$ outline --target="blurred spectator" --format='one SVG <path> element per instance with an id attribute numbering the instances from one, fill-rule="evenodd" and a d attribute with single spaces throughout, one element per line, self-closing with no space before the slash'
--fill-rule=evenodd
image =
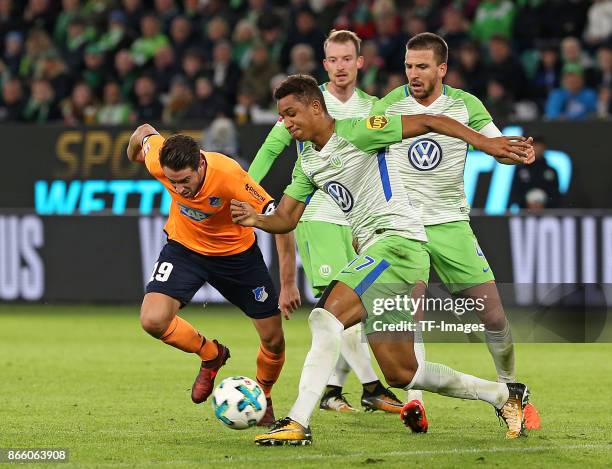
<path id="1" fill-rule="evenodd" d="M 588 45 L 592 47 L 598 47 L 611 38 L 612 34 L 612 0 L 594 0 L 588 11 L 588 19 L 584 34 L 584 38 Z"/>
<path id="2" fill-rule="evenodd" d="M 297 44 L 291 51 L 290 55 L 291 59 L 290 63 L 287 69 L 287 74 L 307 74 L 313 76 L 319 82 L 325 81 L 321 72 L 319 63 L 315 60 L 315 54 L 311 46 L 304 44 Z"/>
<path id="3" fill-rule="evenodd" d="M 59 102 L 67 96 L 72 86 L 73 81 L 69 73 L 68 67 L 56 51 L 50 49 L 37 63 L 35 74 L 36 78 L 41 78 L 47 80 L 51 85 L 55 94 L 55 99 Z"/>
<path id="4" fill-rule="evenodd" d="M 137 31 L 140 29 L 141 19 L 144 14 L 144 8 L 142 4 L 142 0 L 122 0 L 122 9 L 126 16 L 126 22 L 128 30 Z"/>
<path id="5" fill-rule="evenodd" d="M 414 0 L 413 3 L 412 11 L 415 15 L 420 17 L 424 19 L 429 26 L 429 29 L 439 29 L 441 26 L 439 18 L 440 4 L 441 2 L 438 0 Z"/>
<path id="6" fill-rule="evenodd" d="M 339 0 L 324 0 L 322 9 L 316 13 L 317 23 L 320 29 L 325 33 L 329 32 L 334 28 L 334 24 L 341 11 L 343 7 L 343 2 Z"/>
<path id="7" fill-rule="evenodd" d="M 83 81 L 88 84 L 93 93 L 97 96 L 101 96 L 105 80 L 108 78 L 109 72 L 105 64 L 103 55 L 98 46 L 94 44 L 91 44 L 86 47 L 84 58 L 85 67 L 81 75 Z"/>
<path id="8" fill-rule="evenodd" d="M 373 41 L 369 40 L 361 43 L 361 53 L 364 58 L 364 63 L 359 76 L 358 74 L 359 88 L 360 88 L 367 93 L 374 96 L 378 95 L 378 86 L 380 79 L 382 61 L 378 54 L 378 49 L 377 44 Z"/>
<path id="9" fill-rule="evenodd" d="M 323 59 L 323 44 L 325 40 L 325 34 L 318 28 L 312 11 L 306 9 L 299 12 L 296 19 L 296 28 L 289 31 L 281 53 L 281 64 L 285 69 L 290 65 L 292 51 L 297 44 L 305 44 L 310 46 L 314 53 L 314 59 L 317 63 L 321 63 Z"/>
<path id="10" fill-rule="evenodd" d="M 232 121 L 226 117 L 218 117 L 212 121 L 209 127 L 203 133 L 202 145 L 205 151 L 214 152 L 218 152 L 230 156 L 235 160 L 247 171 L 249 164 L 239 157 L 239 142 L 237 129 Z"/>
<path id="11" fill-rule="evenodd" d="M 237 23 L 232 37 L 233 51 L 233 59 L 243 70 L 248 67 L 251 57 L 253 44 L 257 34 L 255 27 L 252 22 L 244 19 Z"/>
<path id="12" fill-rule="evenodd" d="M 237 99 L 237 103 L 234 108 L 235 123 L 239 124 L 252 123 L 272 124 L 278 120 L 278 115 L 277 113 L 266 108 L 263 108 L 256 103 L 254 92 L 247 87 L 239 88 Z"/>
<path id="13" fill-rule="evenodd" d="M 397 73 L 389 74 L 383 87 L 381 95 L 385 96 L 392 91 L 397 88 L 404 85 L 406 81 L 406 75 Z"/>
<path id="14" fill-rule="evenodd" d="M 2 83 L 2 98 L 0 101 L 0 122 L 17 122 L 21 121 L 25 103 L 22 85 L 20 81 L 16 78 L 9 78 Z"/>
<path id="15" fill-rule="evenodd" d="M 574 65 L 581 68 L 587 83 L 591 84 L 594 80 L 593 76 L 594 72 L 593 68 L 594 62 L 587 52 L 583 50 L 580 41 L 574 37 L 566 37 L 561 42 L 561 52 L 563 65 Z"/>
<path id="16" fill-rule="evenodd" d="M 6 70 L 13 76 L 17 76 L 19 73 L 20 64 L 23 56 L 23 36 L 21 32 L 15 31 L 10 31 L 5 37 L 5 42 L 4 53 L 2 57 L 2 62 Z"/>
<path id="17" fill-rule="evenodd" d="M 170 29 L 170 40 L 178 62 L 187 50 L 195 46 L 194 34 L 191 22 L 184 16 L 177 16 L 172 21 Z"/>
<path id="18" fill-rule="evenodd" d="M 56 44 L 64 47 L 67 37 L 68 27 L 71 21 L 79 15 L 80 9 L 80 0 L 62 0 L 62 10 L 57 17 L 53 32 L 53 38 Z"/>
<path id="19" fill-rule="evenodd" d="M 131 36 L 128 32 L 126 28 L 127 19 L 125 14 L 119 10 L 114 10 L 109 14 L 108 21 L 108 28 L 96 43 L 100 51 L 104 53 L 109 52 L 113 52 L 119 49 L 128 48 L 132 40 Z"/>
<path id="20" fill-rule="evenodd" d="M 70 21 L 67 32 L 67 39 L 63 51 L 64 58 L 70 70 L 77 71 L 82 67 L 84 51 L 88 41 L 91 39 L 91 32 L 87 28 L 85 22 L 82 18 L 77 16 Z"/>
<path id="21" fill-rule="evenodd" d="M 164 34 L 168 34 L 172 20 L 180 13 L 176 6 L 174 0 L 154 0 L 156 16 L 160 19 L 162 26 L 162 30 Z"/>
<path id="22" fill-rule="evenodd" d="M 235 103 L 237 91 L 241 76 L 240 68 L 232 61 L 231 54 L 231 44 L 226 41 L 221 41 L 213 48 L 213 62 L 207 68 L 205 72 L 207 77 L 210 79 L 217 91 L 221 92 L 231 106 Z"/>
<path id="23" fill-rule="evenodd" d="M 597 68 L 593 74 L 593 83 L 590 85 L 595 88 L 605 87 L 608 88 L 612 88 L 612 46 L 602 46 L 597 51 Z"/>
<path id="24" fill-rule="evenodd" d="M 61 109 L 65 124 L 70 125 L 92 124 L 96 122 L 96 117 L 98 110 L 98 106 L 90 86 L 84 82 L 80 82 L 75 85 L 70 96 L 64 99 L 61 103 Z"/>
<path id="25" fill-rule="evenodd" d="M 494 36 L 500 36 L 506 38 L 510 38 L 511 36 L 515 14 L 515 6 L 513 2 L 509 0 L 483 0 L 477 8 L 475 17 L 471 26 L 471 35 L 482 43 L 486 42 Z"/>
<path id="26" fill-rule="evenodd" d="M 585 88 L 582 69 L 577 64 L 568 64 L 563 67 L 562 83 L 562 87 L 552 91 L 546 104 L 546 118 L 550 119 L 565 120 L 582 120 L 594 114 L 597 107 L 597 96 L 594 90 L 589 88 Z"/>
<path id="27" fill-rule="evenodd" d="M 350 0 L 342 10 L 339 17 L 336 20 L 335 29 L 346 29 L 354 31 L 363 41 L 375 37 L 376 33 L 376 29 L 373 17 L 369 7 L 369 2 L 362 0 Z"/>
<path id="28" fill-rule="evenodd" d="M 187 112 L 185 116 L 186 119 L 198 119 L 210 121 L 219 116 L 231 117 L 231 110 L 226 101 L 220 94 L 215 93 L 211 82 L 206 77 L 200 76 L 195 83 L 195 100 L 193 104 Z"/>
<path id="29" fill-rule="evenodd" d="M 131 107 L 121 96 L 120 88 L 118 83 L 114 81 L 109 81 L 104 86 L 104 98 L 103 103 L 98 112 L 96 118 L 96 122 L 100 124 L 111 125 L 118 125 L 130 123 L 134 121 L 135 116 Z"/>
<path id="30" fill-rule="evenodd" d="M 266 46 L 268 50 L 270 58 L 279 64 L 284 43 L 283 32 L 281 28 L 282 21 L 280 17 L 273 13 L 270 13 L 260 18 L 257 23 L 257 26 L 259 30 L 261 40 Z"/>
<path id="31" fill-rule="evenodd" d="M 19 71 L 20 76 L 26 78 L 32 76 L 35 70 L 37 61 L 53 50 L 53 45 L 49 36 L 43 29 L 32 29 L 29 33 L 25 46 L 25 53 L 21 61 Z"/>
<path id="32" fill-rule="evenodd" d="M 383 68 L 386 72 L 393 73 L 403 72 L 405 67 L 405 47 L 407 40 L 406 36 L 402 33 L 399 27 L 399 20 L 395 13 L 389 12 L 385 12 L 376 17 L 375 20 L 377 35 L 376 41 L 378 46 L 379 55 L 383 61 Z"/>
<path id="33" fill-rule="evenodd" d="M 131 47 L 131 51 L 135 63 L 140 66 L 143 65 L 153 58 L 155 54 L 160 48 L 169 44 L 169 40 L 160 30 L 160 23 L 158 19 L 154 14 L 148 13 L 143 16 L 141 20 L 141 32 L 142 36 L 135 40 Z"/>
<path id="34" fill-rule="evenodd" d="M 444 79 L 445 84 L 457 89 L 465 89 L 466 85 L 465 80 L 461 73 L 455 68 L 449 68 Z"/>
<path id="35" fill-rule="evenodd" d="M 135 83 L 138 77 L 138 73 L 131 54 L 126 48 L 117 52 L 114 63 L 114 79 L 120 83 L 121 93 L 124 99 L 128 99 L 132 97 L 132 91 Z"/>
<path id="36" fill-rule="evenodd" d="M 30 30 L 34 28 L 43 28 L 48 34 L 52 34 L 55 20 L 55 16 L 51 7 L 52 5 L 51 0 L 28 0 L 23 13 L 24 25 L 27 30 Z"/>
<path id="37" fill-rule="evenodd" d="M 201 15 L 202 2 L 199 0 L 183 0 L 183 13 L 186 18 L 190 21 L 196 23 L 201 22 L 202 14 Z"/>
<path id="38" fill-rule="evenodd" d="M 203 64 L 200 52 L 198 48 L 192 48 L 187 51 L 183 57 L 182 62 L 181 73 L 188 81 L 191 87 L 193 86 L 197 77 L 202 73 L 203 69 Z"/>
<path id="39" fill-rule="evenodd" d="M 240 83 L 241 87 L 245 86 L 250 88 L 254 95 L 255 100 L 261 107 L 268 107 L 272 98 L 269 87 L 269 83 L 274 76 L 280 73 L 280 66 L 276 63 L 270 60 L 267 48 L 262 43 L 256 43 L 253 48 L 250 66 L 245 70 Z"/>
<path id="40" fill-rule="evenodd" d="M 31 90 L 30 97 L 27 102 L 24 109 L 23 116 L 25 121 L 38 124 L 57 121 L 61 119 L 62 115 L 55 101 L 54 90 L 48 81 L 43 79 L 34 79 L 31 83 Z"/>
<path id="41" fill-rule="evenodd" d="M 161 119 L 163 107 L 158 97 L 155 83 L 150 76 L 141 76 L 135 81 L 134 89 L 136 96 L 136 108 L 137 122 L 155 122 Z"/>
<path id="42" fill-rule="evenodd" d="M 154 66 L 151 72 L 151 75 L 157 85 L 159 91 L 163 93 L 167 91 L 173 78 L 178 72 L 175 66 L 175 55 L 171 46 L 164 46 L 157 51 L 154 58 Z"/>
<path id="43" fill-rule="evenodd" d="M 608 118 L 612 117 L 612 89 L 607 87 L 601 87 L 598 94 L 597 111 L 597 117 L 602 118 Z"/>
<path id="44" fill-rule="evenodd" d="M 534 149 L 536 158 L 533 164 L 517 166 L 515 172 L 511 190 L 510 205 L 516 204 L 523 209 L 530 209 L 535 210 L 545 208 L 559 208 L 560 204 L 560 192 L 557 171 L 549 165 L 544 157 L 547 149 L 546 143 L 541 137 L 537 136 L 534 139 Z"/>
<path id="45" fill-rule="evenodd" d="M 228 41 L 230 37 L 230 28 L 227 20 L 220 16 L 214 16 L 207 24 L 205 30 L 206 31 L 204 45 L 204 50 L 211 50 L 215 45 L 221 41 Z"/>
<path id="46" fill-rule="evenodd" d="M 539 59 L 536 71 L 533 80 L 533 97 L 537 99 L 542 107 L 551 90 L 560 87 L 562 66 L 558 50 L 555 46 L 548 45 L 541 48 L 539 52 Z"/>
<path id="47" fill-rule="evenodd" d="M 13 0 L 0 0 L 0 42 L 4 42 L 6 34 L 12 31 L 19 31 L 23 29 L 23 25 L 21 17 L 17 11 L 17 6 Z"/>
<path id="48" fill-rule="evenodd" d="M 409 38 L 421 33 L 428 31 L 427 23 L 422 17 L 410 14 L 404 16 L 403 25 L 403 31 L 406 35 L 408 39 Z"/>
<path id="49" fill-rule="evenodd" d="M 162 121 L 166 124 L 175 124 L 183 120 L 193 102 L 193 93 L 188 81 L 181 77 L 175 77 L 171 84 L 166 103 L 162 112 Z"/>
<path id="50" fill-rule="evenodd" d="M 501 36 L 493 35 L 489 41 L 489 62 L 486 68 L 487 77 L 491 80 L 495 80 L 504 86 L 513 99 L 520 99 L 529 95 L 529 88 L 525 85 L 527 81 L 523 68 L 520 62 L 512 53 L 508 40 Z"/>
<path id="51" fill-rule="evenodd" d="M 507 121 L 511 119 L 513 114 L 513 100 L 508 94 L 503 84 L 492 79 L 487 85 L 487 95 L 484 101 L 485 106 L 491 115 L 494 121 Z"/>
<path id="52" fill-rule="evenodd" d="M 461 46 L 468 38 L 468 24 L 462 13 L 459 9 L 453 7 L 449 7 L 444 10 L 442 17 L 442 25 L 438 32 L 439 35 L 444 38 L 449 48 L 449 52 L 456 57 Z"/>
<path id="53" fill-rule="evenodd" d="M 480 50 L 475 42 L 467 41 L 461 47 L 459 51 L 457 69 L 464 78 L 465 84 L 465 89 L 476 96 L 483 97 L 486 91 L 486 70 L 481 60 Z"/>

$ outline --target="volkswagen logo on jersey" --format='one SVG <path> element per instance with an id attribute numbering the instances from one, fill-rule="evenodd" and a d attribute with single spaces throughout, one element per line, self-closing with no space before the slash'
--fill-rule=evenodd
<path id="1" fill-rule="evenodd" d="M 408 150 L 408 157 L 411 164 L 414 168 L 420 171 L 428 171 L 432 170 L 438 166 L 442 159 L 442 150 L 439 144 L 435 141 L 431 139 L 419 139 L 411 144 Z"/>
<path id="2" fill-rule="evenodd" d="M 347 213 L 352 209 L 353 205 L 353 198 L 350 192 L 340 182 L 330 181 L 324 185 L 324 190 L 337 204 L 343 212 Z"/>

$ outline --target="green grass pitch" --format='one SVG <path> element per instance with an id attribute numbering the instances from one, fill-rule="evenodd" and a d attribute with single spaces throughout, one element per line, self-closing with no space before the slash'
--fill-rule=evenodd
<path id="1" fill-rule="evenodd" d="M 518 376 L 532 387 L 532 401 L 540 410 L 544 428 L 518 440 L 508 441 L 491 407 L 481 402 L 464 401 L 425 394 L 431 432 L 425 435 L 411 435 L 395 415 L 377 413 L 345 415 L 316 411 L 312 423 L 314 443 L 311 447 L 256 448 L 252 440 L 259 430 L 231 431 L 215 420 L 209 402 L 196 406 L 190 402 L 190 389 L 199 361 L 148 336 L 139 328 L 138 307 L 38 306 L 5 306 L 0 307 L 0 447 L 69 447 L 71 462 L 54 465 L 61 468 L 220 467 L 360 467 L 564 467 L 568 466 L 601 467 L 612 464 L 612 344 L 518 344 L 516 348 Z M 254 377 L 258 340 L 249 320 L 232 309 L 191 306 L 182 315 L 209 337 L 218 338 L 231 348 L 232 358 L 218 376 L 243 375 Z M 277 418 L 285 415 L 296 395 L 301 367 L 311 340 L 304 310 L 285 323 L 288 360 L 273 394 Z M 427 358 L 488 379 L 494 378 L 494 367 L 484 344 L 428 344 Z M 350 403 L 359 404 L 360 386 L 352 374 L 346 386 Z M 30 465 L 35 468 L 50 467 L 47 463 Z"/>

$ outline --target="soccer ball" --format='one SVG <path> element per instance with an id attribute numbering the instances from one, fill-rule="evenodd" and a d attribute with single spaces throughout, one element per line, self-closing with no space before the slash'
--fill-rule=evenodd
<path id="1" fill-rule="evenodd" d="M 265 395 L 261 387 L 253 380 L 246 377 L 238 376 L 226 378 L 214 389 L 212 396 L 212 405 L 216 418 L 224 425 L 229 428 L 239 430 L 255 426 L 264 415 L 266 411 L 267 404 Z"/>

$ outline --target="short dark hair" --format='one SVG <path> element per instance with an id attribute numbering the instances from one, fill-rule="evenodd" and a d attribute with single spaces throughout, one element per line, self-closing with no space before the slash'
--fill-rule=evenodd
<path id="1" fill-rule="evenodd" d="M 188 167 L 196 171 L 200 161 L 200 148 L 198 143 L 192 138 L 186 135 L 182 135 L 178 134 L 170 137 L 165 140 L 160 152 L 159 160 L 162 167 L 167 167 L 175 171 L 182 170 Z"/>
<path id="2" fill-rule="evenodd" d="M 310 75 L 305 75 L 299 74 L 297 75 L 291 75 L 280 83 L 274 93 L 274 99 L 279 100 L 290 95 L 294 95 L 296 99 L 306 104 L 309 104 L 315 100 L 319 101 L 323 109 L 327 112 L 327 110 L 322 92 L 318 85 L 317 81 Z"/>
<path id="3" fill-rule="evenodd" d="M 346 43 L 350 42 L 354 45 L 358 58 L 360 55 L 360 50 L 361 40 L 357 34 L 351 31 L 347 30 L 332 30 L 326 39 L 324 43 L 324 50 L 325 52 L 329 43 Z"/>
<path id="4" fill-rule="evenodd" d="M 439 65 L 448 62 L 448 46 L 442 37 L 436 34 L 428 32 L 424 32 L 413 36 L 408 42 L 406 46 L 406 50 L 432 50 L 434 54 L 434 57 Z"/>

